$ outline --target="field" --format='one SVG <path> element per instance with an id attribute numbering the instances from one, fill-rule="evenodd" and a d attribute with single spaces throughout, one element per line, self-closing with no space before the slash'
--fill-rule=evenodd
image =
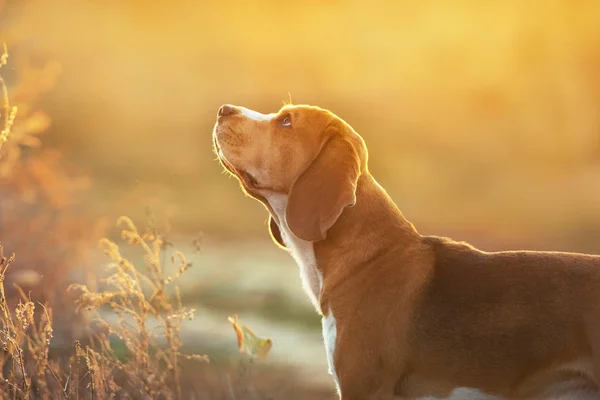
<path id="1" fill-rule="evenodd" d="M 273 113 L 286 101 L 320 105 L 343 117 L 365 138 L 370 152 L 370 170 L 422 234 L 448 235 L 487 250 L 522 248 L 600 253 L 600 5 L 594 1 L 393 1 L 383 1 L 377 6 L 363 1 L 245 2 L 226 0 L 216 2 L 176 1 L 0 0 L 0 83 L 0 241 L 3 251 L 0 309 L 3 377 L 0 389 L 3 398 L 336 399 L 321 340 L 320 320 L 302 291 L 298 271 L 291 257 L 269 241 L 264 207 L 242 194 L 236 181 L 223 172 L 212 151 L 210 137 L 219 105 L 229 103 Z M 273 347 L 266 360 L 252 360 L 238 351 L 235 334 L 226 317 L 236 314 L 260 335 L 273 339 Z"/>

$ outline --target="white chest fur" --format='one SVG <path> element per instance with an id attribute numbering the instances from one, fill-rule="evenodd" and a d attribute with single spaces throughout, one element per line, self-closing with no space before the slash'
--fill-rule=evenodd
<path id="1" fill-rule="evenodd" d="M 315 254 L 312 242 L 305 241 L 295 236 L 290 230 L 285 218 L 285 213 L 287 202 L 287 196 L 282 194 L 273 194 L 268 197 L 269 203 L 278 217 L 280 233 L 285 244 L 299 267 L 303 286 L 315 308 L 320 312 L 319 298 L 322 285 L 322 277 L 317 267 Z"/>
<path id="2" fill-rule="evenodd" d="M 285 218 L 285 213 L 287 202 L 287 196 L 280 194 L 274 194 L 267 197 L 270 204 L 277 216 L 279 222 L 278 226 L 283 240 L 299 267 L 303 286 L 315 308 L 321 313 L 319 298 L 322 287 L 322 276 L 317 267 L 315 254 L 312 242 L 308 242 L 298 238 L 291 232 Z M 339 393 L 339 385 L 333 362 L 337 332 L 336 325 L 336 320 L 330 311 L 327 317 L 322 317 L 322 330 L 327 359 L 330 373 L 334 376 L 335 382 Z"/>
<path id="3" fill-rule="evenodd" d="M 339 393 L 339 385 L 337 376 L 335 371 L 334 360 L 334 355 L 336 340 L 337 333 L 336 322 L 335 318 L 330 311 L 327 317 L 324 316 L 322 319 L 322 331 L 329 369 L 329 373 L 334 376 L 335 382 Z"/>

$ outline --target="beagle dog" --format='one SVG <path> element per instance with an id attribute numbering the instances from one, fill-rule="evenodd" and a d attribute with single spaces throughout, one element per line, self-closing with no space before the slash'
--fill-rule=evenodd
<path id="1" fill-rule="evenodd" d="M 239 180 L 245 193 L 262 203 L 269 212 L 269 231 L 276 244 L 290 252 L 299 267 L 303 285 L 316 310 L 322 315 L 323 337 L 330 370 L 342 400 L 447 398 L 452 399 L 524 399 L 600 399 L 600 256 L 559 252 L 510 251 L 489 253 L 447 238 L 420 235 L 369 172 L 367 148 L 363 140 L 346 121 L 319 107 L 287 104 L 278 113 L 264 114 L 238 106 L 223 105 L 219 110 L 213 133 L 213 147 L 222 165 Z"/>

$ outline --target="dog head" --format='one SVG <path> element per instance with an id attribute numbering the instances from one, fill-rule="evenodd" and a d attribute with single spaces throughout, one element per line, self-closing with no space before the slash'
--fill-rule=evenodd
<path id="1" fill-rule="evenodd" d="M 214 148 L 222 165 L 238 179 L 246 193 L 262 202 L 269 208 L 267 200 L 274 193 L 287 195 L 285 218 L 291 232 L 299 238 L 309 241 L 325 240 L 327 231 L 336 221 L 346 207 L 355 205 L 356 199 L 356 187 L 359 176 L 366 170 L 367 150 L 363 140 L 347 123 L 329 111 L 313 106 L 287 105 L 276 113 L 264 114 L 241 107 L 224 104 L 219 110 L 213 133 Z"/>

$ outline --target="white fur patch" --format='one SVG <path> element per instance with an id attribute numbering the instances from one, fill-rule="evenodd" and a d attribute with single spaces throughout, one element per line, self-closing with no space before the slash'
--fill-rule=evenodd
<path id="1" fill-rule="evenodd" d="M 268 121 L 272 118 L 274 114 L 263 114 L 259 112 L 242 107 L 238 107 L 241 109 L 242 115 L 246 117 L 247 118 L 258 121 Z"/>
<path id="2" fill-rule="evenodd" d="M 431 397 L 420 398 L 415 400 L 504 400 L 501 398 L 493 395 L 489 395 L 480 391 L 476 389 L 468 388 L 457 388 L 452 392 L 450 396 L 445 398 Z"/>
<path id="3" fill-rule="evenodd" d="M 278 224 L 282 239 L 299 267 L 303 286 L 315 308 L 321 313 L 319 300 L 322 283 L 322 277 L 317 267 L 315 254 L 312 242 L 303 240 L 295 236 L 290 230 L 285 218 L 285 212 L 287 204 L 288 196 L 283 194 L 269 194 L 266 197 L 277 216 L 279 223 Z"/>
<path id="4" fill-rule="evenodd" d="M 270 204 L 277 216 L 279 222 L 278 226 L 283 240 L 299 267 L 303 286 L 315 308 L 321 313 L 319 298 L 322 287 L 322 276 L 317 266 L 313 243 L 298 238 L 291 232 L 285 218 L 285 212 L 287 204 L 288 196 L 281 194 L 272 194 L 267 197 Z M 328 317 L 322 317 L 322 330 L 324 342 L 329 369 L 329 373 L 333 375 L 338 392 L 340 392 L 338 379 L 334 367 L 334 355 L 337 332 L 335 318 L 329 309 Z"/>
<path id="5" fill-rule="evenodd" d="M 331 311 L 330 310 L 328 316 L 322 318 L 322 330 L 324 342 L 330 374 L 333 375 L 338 392 L 340 392 L 339 384 L 337 375 L 335 371 L 334 360 L 334 355 L 336 342 L 337 332 L 336 325 L 336 321 Z"/>

